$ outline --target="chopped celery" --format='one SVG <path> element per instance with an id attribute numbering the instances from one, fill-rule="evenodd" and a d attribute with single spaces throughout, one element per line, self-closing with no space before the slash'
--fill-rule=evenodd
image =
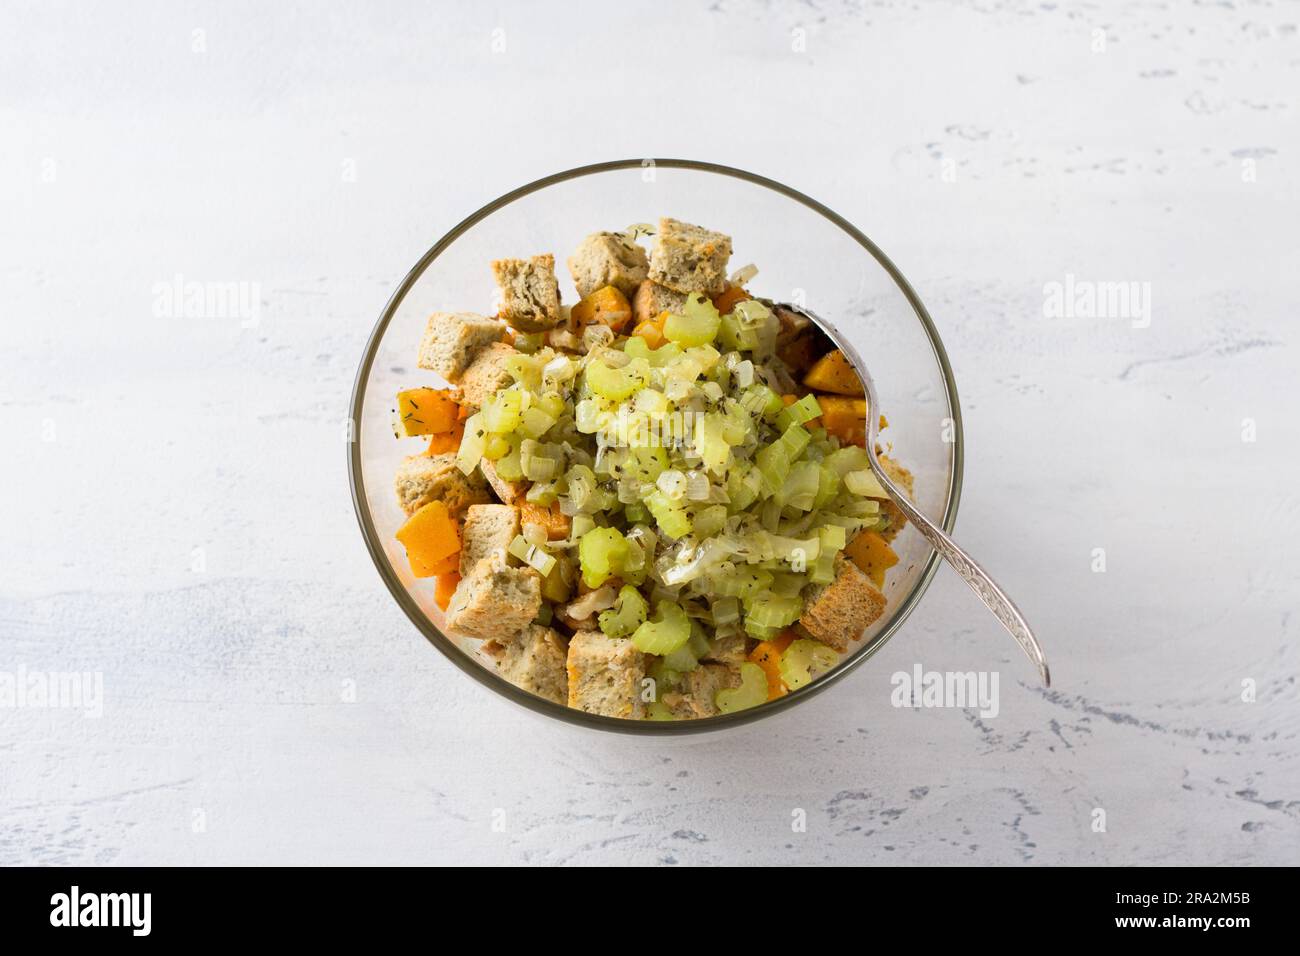
<path id="1" fill-rule="evenodd" d="M 680 314 L 670 314 L 664 324 L 663 334 L 669 341 L 684 347 L 699 346 L 711 343 L 717 337 L 721 322 L 720 317 L 712 302 L 699 293 L 691 293 Z"/>
<path id="2" fill-rule="evenodd" d="M 644 497 L 644 503 L 654 518 L 659 528 L 668 536 L 675 539 L 684 537 L 691 533 L 692 525 L 689 517 L 681 504 L 672 500 L 657 487 Z"/>
<path id="3" fill-rule="evenodd" d="M 579 543 L 579 558 L 583 579 L 588 587 L 597 588 L 610 577 L 619 573 L 627 557 L 628 547 L 626 539 L 617 529 L 597 527 L 589 531 L 582 536 Z"/>
<path id="4" fill-rule="evenodd" d="M 820 467 L 817 463 L 809 461 L 799 461 L 792 466 L 787 481 L 779 493 L 779 500 L 785 505 L 804 511 L 812 510 L 821 482 Z"/>
<path id="5" fill-rule="evenodd" d="M 803 600 L 797 595 L 790 597 L 774 596 L 760 602 L 755 602 L 753 607 L 746 616 L 746 624 L 752 623 L 767 628 L 780 628 L 792 624 L 799 619 L 803 609 Z"/>
<path id="6" fill-rule="evenodd" d="M 663 655 L 668 655 L 685 645 L 691 636 L 690 621 L 685 612 L 680 606 L 669 601 L 661 600 L 656 604 L 653 616 L 639 626 L 632 636 L 632 643 L 644 653 Z"/>
<path id="7" fill-rule="evenodd" d="M 678 719 L 667 705 L 657 700 L 647 706 L 647 719 L 657 721 L 672 721 Z"/>
<path id="8" fill-rule="evenodd" d="M 532 482 L 548 481 L 557 475 L 561 462 L 552 447 L 543 445 L 532 439 L 524 439 L 520 445 L 520 465 L 525 478 Z"/>
<path id="9" fill-rule="evenodd" d="M 844 485 L 852 494 L 867 497 L 887 499 L 888 495 L 872 471 L 868 470 L 850 471 L 842 477 Z"/>
<path id="10" fill-rule="evenodd" d="M 685 645 L 663 656 L 665 666 L 672 670 L 679 672 L 687 672 L 695 669 L 698 665 L 698 659 L 690 645 Z"/>
<path id="11" fill-rule="evenodd" d="M 714 600 L 711 607 L 715 628 L 730 624 L 738 621 L 740 612 L 739 603 L 736 597 L 721 597 Z"/>
<path id="12" fill-rule="evenodd" d="M 820 416 L 822 412 L 815 395 L 809 394 L 784 408 L 777 414 L 775 422 L 778 428 L 787 429 L 793 424 L 802 424 Z"/>
<path id="13" fill-rule="evenodd" d="M 510 450 L 494 462 L 494 466 L 497 473 L 501 478 L 507 481 L 518 481 L 525 478 L 520 459 L 519 445 L 512 442 Z"/>
<path id="14" fill-rule="evenodd" d="M 795 690 L 807 685 L 817 676 L 833 667 L 838 662 L 838 654 L 831 648 L 818 642 L 806 639 L 797 639 L 790 644 L 781 656 L 780 669 L 781 680 L 791 689 Z"/>
<path id="15" fill-rule="evenodd" d="M 523 410 L 523 398 L 526 393 L 515 389 L 507 389 L 497 393 L 486 401 L 480 413 L 482 417 L 482 426 L 486 431 L 499 434 L 508 434 L 516 430 L 522 422 Z"/>
<path id="16" fill-rule="evenodd" d="M 670 688 L 678 686 L 682 677 L 680 673 L 666 666 L 665 660 L 661 657 L 653 657 L 647 664 L 647 675 L 655 682 L 656 699 L 660 699 L 665 688 Z"/>
<path id="17" fill-rule="evenodd" d="M 722 713 L 727 714 L 750 708 L 763 703 L 768 699 L 768 682 L 765 672 L 756 664 L 746 661 L 740 665 L 741 685 L 736 688 L 725 688 L 718 691 L 715 696 L 715 704 Z"/>
<path id="18" fill-rule="evenodd" d="M 522 412 L 522 419 L 517 430 L 527 438 L 537 439 L 543 436 L 557 421 L 557 416 L 552 416 L 541 408 L 534 406 Z"/>
<path id="19" fill-rule="evenodd" d="M 458 468 L 462 473 L 467 475 L 471 474 L 478 465 L 483 457 L 486 443 L 486 432 L 482 424 L 481 413 L 475 413 L 466 420 L 464 433 L 457 453 L 456 462 Z"/>
<path id="20" fill-rule="evenodd" d="M 727 515 L 727 508 L 723 505 L 713 505 L 701 509 L 697 512 L 692 523 L 693 532 L 699 539 L 715 535 L 725 527 Z"/>
<path id="21" fill-rule="evenodd" d="M 498 434 L 490 434 L 486 437 L 486 441 L 483 452 L 483 457 L 492 461 L 496 461 L 508 454 L 512 447 L 508 439 Z"/>
<path id="22" fill-rule="evenodd" d="M 746 390 L 742 395 L 740 401 L 747 413 L 769 420 L 774 420 L 784 407 L 781 398 L 774 390 L 763 384 L 755 384 Z"/>
<path id="23" fill-rule="evenodd" d="M 633 395 L 642 384 L 639 378 L 626 369 L 618 369 L 612 368 L 600 360 L 589 362 L 585 372 L 587 384 L 596 395 L 613 400 L 620 401 Z"/>
<path id="24" fill-rule="evenodd" d="M 731 456 L 731 446 L 724 435 L 724 419 L 716 413 L 708 412 L 696 419 L 695 445 L 706 468 L 715 474 L 722 474 Z"/>
<path id="25" fill-rule="evenodd" d="M 542 364 L 534 355 L 520 354 L 511 356 L 507 359 L 506 368 L 509 374 L 519 383 L 530 389 L 535 390 L 541 386 L 542 378 Z"/>
<path id="26" fill-rule="evenodd" d="M 601 631 L 611 638 L 620 638 L 630 636 L 647 619 L 648 605 L 645 599 L 636 588 L 625 584 L 620 590 L 614 607 L 599 614 L 598 621 Z"/>
<path id="27" fill-rule="evenodd" d="M 840 478 L 834 470 L 821 462 L 818 466 L 819 473 L 818 480 L 818 490 L 814 499 L 813 507 L 817 509 L 823 508 L 832 501 L 839 492 Z"/>
<path id="28" fill-rule="evenodd" d="M 529 543 L 522 535 L 517 535 L 512 541 L 507 550 L 512 555 L 535 569 L 543 576 L 549 575 L 556 563 L 556 558 L 540 546 Z"/>
<path id="29" fill-rule="evenodd" d="M 847 534 L 845 528 L 840 525 L 826 525 L 818 529 L 818 533 L 821 549 L 823 553 L 827 551 L 836 552 L 843 550 L 847 543 Z"/>
<path id="30" fill-rule="evenodd" d="M 851 445 L 839 449 L 826 456 L 823 463 L 834 470 L 842 479 L 848 472 L 869 468 L 869 463 L 865 449 Z"/>
<path id="31" fill-rule="evenodd" d="M 568 600 L 571 593 L 570 580 L 566 580 L 566 571 L 571 577 L 572 571 L 567 558 L 557 561 L 554 567 L 544 576 L 542 584 L 542 595 L 545 600 L 555 603 L 562 603 Z"/>

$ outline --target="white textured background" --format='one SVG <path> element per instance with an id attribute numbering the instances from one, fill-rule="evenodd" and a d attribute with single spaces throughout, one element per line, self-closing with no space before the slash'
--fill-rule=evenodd
<path id="1" fill-rule="evenodd" d="M 566 19 L 531 5 L 164 3 L 108 6 L 7 3 L 0 17 L 0 560 L 0 669 L 102 671 L 103 717 L 62 710 L 0 708 L 0 863 L 466 862 L 485 863 L 1296 863 L 1300 858 L 1296 423 L 1300 6 L 1295 3 L 719 3 L 570 3 Z M 953 360 L 967 423 L 967 474 L 957 536 L 1014 592 L 1044 638 L 1058 687 L 1041 692 L 1012 644 L 946 568 L 891 645 L 837 688 L 781 718 L 718 737 L 642 742 L 555 726 L 488 695 L 430 648 L 391 602 L 362 545 L 347 492 L 340 426 L 360 349 L 391 289 L 422 252 L 465 213 L 522 182 L 587 161 L 676 154 L 751 168 L 825 200 L 883 245 L 929 304 Z M 929 668 L 999 670 L 1001 714 L 891 708 L 889 674 L 919 661 Z M 1043 285 L 1066 277 L 1152 283 L 1153 320 L 1044 318 Z M 153 317 L 153 285 L 174 277 L 259 284 L 260 322 Z M 807 811 L 807 833 L 791 832 L 794 809 Z M 1093 548 L 1105 548 L 1107 572 L 1092 572 Z"/>

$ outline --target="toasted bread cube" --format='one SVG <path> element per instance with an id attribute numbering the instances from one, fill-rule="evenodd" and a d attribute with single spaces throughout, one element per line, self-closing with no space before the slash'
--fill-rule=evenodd
<path id="1" fill-rule="evenodd" d="M 630 719 L 641 719 L 644 714 L 641 683 L 645 676 L 644 655 L 634 646 L 629 638 L 613 639 L 596 630 L 578 630 L 570 640 L 567 658 L 568 690 L 568 706 L 590 713 Z"/>
<path id="2" fill-rule="evenodd" d="M 395 488 L 399 503 L 405 513 L 410 515 L 435 499 L 444 502 L 449 512 L 458 517 L 469 505 L 490 503 L 491 496 L 486 482 L 478 474 L 464 475 L 457 466 L 454 452 L 435 455 L 424 454 L 407 457 L 396 473 Z"/>
<path id="3" fill-rule="evenodd" d="M 460 581 L 450 600 L 445 619 L 448 628 L 471 637 L 497 640 L 519 633 L 533 621 L 541 606 L 541 577 L 533 568 L 510 567 L 502 560 L 482 560 Z"/>
<path id="4" fill-rule="evenodd" d="M 639 325 L 644 322 L 654 323 L 662 312 L 679 313 L 686 303 L 687 296 L 647 280 L 637 287 L 632 303 L 634 324 Z"/>
<path id="5" fill-rule="evenodd" d="M 739 664 L 747 659 L 749 641 L 744 633 L 736 631 L 711 639 L 708 650 L 701 660 L 708 662 L 730 664 Z"/>
<path id="6" fill-rule="evenodd" d="M 491 266 L 502 295 L 500 317 L 517 330 L 528 333 L 545 331 L 555 327 L 561 320 L 561 314 L 558 285 L 554 272 L 554 257 L 550 253 L 525 259 L 505 259 L 492 261 Z"/>
<path id="7" fill-rule="evenodd" d="M 462 404 L 474 408 L 481 408 L 487 400 L 499 390 L 507 387 L 514 381 L 508 369 L 509 360 L 520 353 L 511 344 L 504 342 L 494 342 L 481 349 L 464 372 L 460 382 Z"/>
<path id="8" fill-rule="evenodd" d="M 571 532 L 571 518 L 561 512 L 557 503 L 547 506 L 524 501 L 519 504 L 521 525 L 536 524 L 545 529 L 549 541 L 566 540 Z"/>
<path id="9" fill-rule="evenodd" d="M 645 250 L 638 244 L 617 233 L 599 232 L 587 236 L 567 261 L 568 267 L 580 297 L 584 298 L 602 287 L 612 286 L 627 296 L 631 296 L 638 284 L 646 278 L 648 271 L 648 262 Z"/>
<path id="10" fill-rule="evenodd" d="M 527 480 L 508 481 L 500 476 L 495 467 L 495 463 L 484 457 L 480 462 L 479 469 L 488 485 L 500 501 L 506 504 L 517 504 L 523 501 L 530 485 Z"/>
<path id="11" fill-rule="evenodd" d="M 880 453 L 880 461 L 883 469 L 888 477 L 905 492 L 907 499 L 912 500 L 914 492 L 914 480 L 911 472 L 889 456 Z M 906 524 L 906 519 L 901 510 L 892 500 L 883 500 L 881 504 L 881 512 L 888 520 L 888 525 L 879 533 L 886 543 L 892 542 L 903 529 Z"/>
<path id="12" fill-rule="evenodd" d="M 679 293 L 699 292 L 708 295 L 721 293 L 727 286 L 727 266 L 733 246 L 729 236 L 670 218 L 660 218 L 657 235 L 650 256 L 648 278 Z"/>
<path id="13" fill-rule="evenodd" d="M 449 382 L 456 383 L 482 348 L 502 338 L 506 327 L 499 321 L 471 313 L 451 313 L 439 312 L 431 315 L 419 349 L 417 363 L 419 367 L 433 371 Z"/>
<path id="14" fill-rule="evenodd" d="M 568 691 L 567 660 L 567 648 L 563 637 L 551 628 L 533 624 L 504 642 L 497 654 L 498 659 L 497 668 L 499 673 L 516 686 L 560 705 L 566 704 Z"/>
<path id="15" fill-rule="evenodd" d="M 507 549 L 520 530 L 520 519 L 518 510 L 513 506 L 502 504 L 480 504 L 467 507 L 461 534 L 461 544 L 459 572 L 463 579 L 483 560 L 498 557 L 506 563 L 510 563 Z"/>
<path id="16" fill-rule="evenodd" d="M 680 692 L 668 692 L 663 695 L 662 700 L 676 719 L 696 719 L 717 716 L 720 712 L 715 699 L 718 690 L 739 688 L 742 679 L 739 666 L 732 664 L 702 664 L 685 675 L 685 684 Z"/>
<path id="17" fill-rule="evenodd" d="M 858 567 L 838 554 L 834 564 L 836 576 L 833 582 L 817 589 L 807 600 L 799 622 L 811 637 L 842 653 L 848 649 L 850 643 L 860 638 L 864 630 L 883 614 L 886 602 L 884 595 Z"/>

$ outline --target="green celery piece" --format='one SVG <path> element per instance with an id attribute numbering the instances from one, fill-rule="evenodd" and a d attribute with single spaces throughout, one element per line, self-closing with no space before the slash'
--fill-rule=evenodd
<path id="1" fill-rule="evenodd" d="M 466 421 L 464 434 L 457 453 L 456 462 L 458 469 L 465 475 L 471 474 L 479 465 L 482 459 L 486 444 L 486 430 L 482 424 L 481 412 L 471 415 Z"/>
<path id="2" fill-rule="evenodd" d="M 823 463 L 834 470 L 842 479 L 849 472 L 869 468 L 866 450 L 857 446 L 846 446 L 827 455 Z"/>
<path id="3" fill-rule="evenodd" d="M 631 638 L 634 645 L 644 653 L 666 656 L 684 646 L 689 640 L 691 633 L 690 621 L 683 609 L 676 604 L 666 600 L 661 600 L 656 605 L 653 616 L 638 627 Z"/>
<path id="4" fill-rule="evenodd" d="M 678 672 L 688 672 L 695 669 L 698 665 L 698 659 L 689 645 L 685 645 L 663 656 L 664 665 L 671 670 Z"/>
<path id="5" fill-rule="evenodd" d="M 691 293 L 680 315 L 671 312 L 664 324 L 664 335 L 669 341 L 684 347 L 700 346 L 712 343 L 720 331 L 721 319 L 716 308 L 709 300 L 699 293 Z"/>
<path id="6" fill-rule="evenodd" d="M 627 558 L 628 544 L 621 532 L 614 528 L 596 527 L 584 534 L 579 541 L 579 561 L 584 581 L 588 587 L 596 588 L 600 586 L 610 577 L 618 574 Z"/>
<path id="7" fill-rule="evenodd" d="M 593 393 L 601 397 L 617 401 L 621 401 L 633 395 L 642 384 L 639 378 L 624 368 L 614 369 L 597 359 L 587 365 L 585 372 L 586 381 Z"/>
<path id="8" fill-rule="evenodd" d="M 783 682 L 792 690 L 796 690 L 808 684 L 818 675 L 832 668 L 839 660 L 838 654 L 831 648 L 818 642 L 806 639 L 797 639 L 791 643 L 782 655 L 780 665 L 780 672 Z"/>
<path id="9" fill-rule="evenodd" d="M 802 511 L 809 511 L 813 508 L 820 485 L 820 467 L 816 462 L 800 461 L 793 465 L 787 480 L 779 493 L 779 499 L 782 503 Z"/>
<path id="10" fill-rule="evenodd" d="M 689 517 L 682 506 L 668 498 L 660 489 L 656 488 L 644 497 L 644 503 L 654 517 L 657 525 L 668 536 L 675 539 L 684 537 L 691 533 L 692 525 Z"/>
<path id="11" fill-rule="evenodd" d="M 790 597 L 782 597 L 774 595 L 760 602 L 756 601 L 746 617 L 746 625 L 751 623 L 766 628 L 783 628 L 798 620 L 803 611 L 803 600 L 797 596 Z"/>
<path id="12" fill-rule="evenodd" d="M 543 548 L 529 543 L 522 535 L 516 535 L 507 549 L 509 553 L 535 569 L 544 577 L 550 573 L 556 564 L 556 558 Z"/>
<path id="13" fill-rule="evenodd" d="M 697 512 L 693 521 L 693 533 L 699 538 L 705 538 L 716 534 L 724 528 L 727 516 L 727 506 L 719 504 L 705 507 Z"/>
<path id="14" fill-rule="evenodd" d="M 840 479 L 837 473 L 823 462 L 818 465 L 818 488 L 813 505 L 814 509 L 821 509 L 831 502 L 839 492 Z"/>
<path id="15" fill-rule="evenodd" d="M 672 721 L 678 719 L 668 707 L 660 701 L 654 701 L 648 705 L 646 719 L 657 721 Z"/>
<path id="16" fill-rule="evenodd" d="M 787 429 L 793 424 L 802 424 L 821 415 L 822 410 L 814 394 L 809 394 L 784 408 L 776 417 L 776 424 L 778 428 Z"/>
<path id="17" fill-rule="evenodd" d="M 696 447 L 707 470 L 718 475 L 723 473 L 731 456 L 731 446 L 724 435 L 724 422 L 721 416 L 713 412 L 708 412 L 697 423 Z"/>
<path id="18" fill-rule="evenodd" d="M 740 665 L 741 685 L 737 689 L 725 688 L 718 691 L 715 696 L 715 704 L 723 714 L 732 713 L 759 705 L 767 700 L 768 684 L 765 672 L 756 664 L 746 661 Z"/>
<path id="19" fill-rule="evenodd" d="M 630 636 L 647 619 L 648 603 L 636 588 L 625 584 L 620 590 L 615 606 L 599 614 L 598 623 L 601 631 L 611 638 L 620 638 Z"/>

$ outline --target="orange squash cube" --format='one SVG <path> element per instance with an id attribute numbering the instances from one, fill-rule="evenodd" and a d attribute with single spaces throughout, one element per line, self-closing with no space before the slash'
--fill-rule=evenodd
<path id="1" fill-rule="evenodd" d="M 455 402 L 453 391 L 428 388 L 416 388 L 397 393 L 398 415 L 401 429 L 406 436 L 414 436 L 451 432 L 457 420 L 459 405 Z"/>
<path id="2" fill-rule="evenodd" d="M 847 546 L 844 553 L 860 570 L 870 578 L 877 588 L 883 588 L 886 571 L 899 562 L 899 557 L 881 535 L 874 531 L 864 529 Z"/>
<path id="3" fill-rule="evenodd" d="M 458 525 L 449 513 L 446 504 L 441 501 L 432 501 L 417 510 L 397 532 L 396 537 L 404 546 L 413 572 L 416 577 L 431 577 L 455 568 L 459 565 L 451 560 L 458 555 L 461 545 Z"/>
<path id="4" fill-rule="evenodd" d="M 858 375 L 841 350 L 837 349 L 818 359 L 803 378 L 803 384 L 814 391 L 831 393 L 839 395 L 861 397 L 865 395 L 864 387 Z"/>
<path id="5" fill-rule="evenodd" d="M 589 294 L 571 308 L 571 319 L 575 327 L 599 323 L 606 325 L 616 332 L 621 332 L 632 315 L 632 308 L 625 295 L 614 286 L 605 286 Z"/>

